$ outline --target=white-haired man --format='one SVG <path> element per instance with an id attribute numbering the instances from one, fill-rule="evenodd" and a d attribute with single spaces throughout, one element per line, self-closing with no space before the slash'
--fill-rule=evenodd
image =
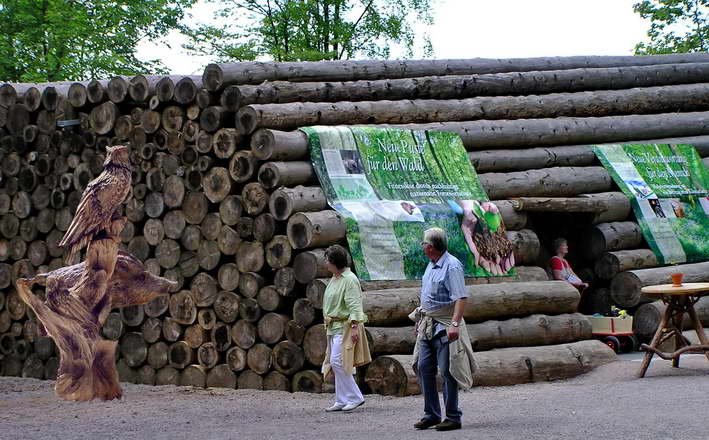
<path id="1" fill-rule="evenodd" d="M 414 367 L 417 371 L 424 398 L 424 417 L 413 426 L 417 429 L 426 429 L 433 426 L 440 431 L 460 429 L 462 413 L 458 405 L 458 396 L 459 386 L 468 388 L 472 386 L 472 375 L 475 368 L 470 340 L 463 318 L 467 295 L 465 286 L 463 265 L 457 258 L 447 252 L 447 235 L 441 228 L 432 228 L 425 231 L 421 245 L 425 254 L 430 260 L 422 279 L 421 301 L 420 306 L 409 316 L 416 321 L 417 339 L 414 351 Z M 437 369 L 444 379 L 443 394 L 445 409 L 445 417 L 442 421 L 440 404 L 436 384 Z"/>

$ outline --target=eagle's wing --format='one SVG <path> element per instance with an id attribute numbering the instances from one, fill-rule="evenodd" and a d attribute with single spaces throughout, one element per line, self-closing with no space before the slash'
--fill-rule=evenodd
<path id="1" fill-rule="evenodd" d="M 66 260 L 72 262 L 74 257 L 93 237 L 110 220 L 113 213 L 121 201 L 122 191 L 115 187 L 116 180 L 110 173 L 104 172 L 88 185 L 77 208 L 76 213 L 67 231 L 58 245 L 62 247 L 70 247 L 70 253 Z"/>

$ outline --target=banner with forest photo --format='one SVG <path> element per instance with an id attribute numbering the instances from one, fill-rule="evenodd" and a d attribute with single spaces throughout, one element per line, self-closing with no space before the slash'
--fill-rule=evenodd
<path id="1" fill-rule="evenodd" d="M 348 244 L 358 276 L 364 280 L 421 279 L 429 261 L 421 248 L 424 230 L 438 226 L 447 232 L 449 252 L 463 263 L 467 277 L 505 276 L 515 274 L 513 250 L 497 207 L 489 201 L 470 162 L 460 137 L 451 133 L 363 127 L 318 127 L 301 128 L 308 136 L 312 162 L 330 205 L 345 217 Z"/>
<path id="2" fill-rule="evenodd" d="M 594 147 L 594 151 L 621 190 L 629 197 L 645 239 L 661 264 L 668 264 L 709 260 L 709 173 L 693 145 L 645 144 L 628 145 L 604 145 Z"/>

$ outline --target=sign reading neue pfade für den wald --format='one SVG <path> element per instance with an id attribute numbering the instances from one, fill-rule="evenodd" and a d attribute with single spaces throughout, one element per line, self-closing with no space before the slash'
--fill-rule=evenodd
<path id="1" fill-rule="evenodd" d="M 709 173 L 692 145 L 634 144 L 630 145 L 606 145 L 594 147 L 594 151 L 619 187 L 629 197 L 645 239 L 661 264 L 709 260 L 709 185 Z"/>
<path id="2" fill-rule="evenodd" d="M 447 231 L 449 251 L 464 264 L 466 276 L 504 276 L 514 274 L 513 246 L 507 238 L 502 218 L 495 205 L 490 203 L 469 160 L 460 137 L 450 133 L 364 127 L 329 127 L 320 126 L 301 129 L 308 135 L 312 161 L 329 203 L 345 218 L 347 239 L 358 275 L 365 280 L 421 279 L 428 261 L 420 246 L 425 229 L 436 226 Z"/>

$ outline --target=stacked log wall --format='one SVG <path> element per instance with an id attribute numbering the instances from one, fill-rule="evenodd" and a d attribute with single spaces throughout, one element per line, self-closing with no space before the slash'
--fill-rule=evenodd
<path id="1" fill-rule="evenodd" d="M 152 272 L 176 280 L 179 285 L 171 295 L 144 306 L 113 311 L 102 331 L 106 338 L 119 341 L 118 369 L 122 380 L 144 383 L 313 391 L 327 389 L 318 373 L 324 351 L 321 300 L 328 276 L 323 264 L 323 250 L 331 243 L 344 243 L 343 219 L 330 209 L 310 166 L 305 135 L 294 130 L 303 124 L 378 123 L 409 128 L 437 129 L 459 133 L 487 192 L 500 208 L 522 265 L 514 279 L 467 279 L 472 288 L 525 299 L 514 314 L 491 299 L 487 306 L 497 310 L 471 324 L 477 348 L 489 352 L 482 365 L 500 365 L 515 351 L 551 344 L 549 349 L 595 353 L 593 345 L 553 349 L 591 337 L 575 305 L 562 310 L 540 310 L 531 299 L 546 276 L 549 240 L 539 198 L 553 198 L 554 215 L 571 216 L 580 225 L 569 238 L 577 247 L 578 272 L 594 277 L 593 306 L 600 310 L 610 304 L 611 279 L 629 270 L 651 268 L 657 265 L 648 254 L 626 200 L 590 151 L 593 144 L 616 142 L 694 143 L 703 157 L 709 156 L 709 102 L 705 97 L 709 58 L 701 54 L 651 57 L 605 57 L 494 61 L 423 62 L 399 75 L 388 65 L 377 73 L 358 62 L 285 65 L 262 63 L 254 70 L 243 64 L 208 67 L 203 77 L 123 77 L 82 83 L 0 85 L 0 373 L 50 379 L 56 377 L 57 352 L 14 292 L 14 280 L 62 267 L 64 251 L 56 246 L 68 227 L 86 184 L 100 173 L 107 146 L 130 143 L 134 189 L 123 211 L 129 220 L 122 237 L 124 247 L 141 259 Z M 386 316 L 405 312 L 400 304 L 387 304 L 399 289 L 408 289 L 407 305 L 415 306 L 417 282 L 364 282 L 365 298 L 384 298 L 372 335 L 374 346 L 392 345 L 380 353 L 393 356 L 410 354 L 410 335 L 398 340 L 390 335 L 410 331 L 403 319 Z M 541 332 L 537 338 L 524 342 L 513 335 L 531 326 Z M 484 325 L 511 329 L 491 343 Z M 79 120 L 77 127 L 58 128 L 57 121 Z"/>

